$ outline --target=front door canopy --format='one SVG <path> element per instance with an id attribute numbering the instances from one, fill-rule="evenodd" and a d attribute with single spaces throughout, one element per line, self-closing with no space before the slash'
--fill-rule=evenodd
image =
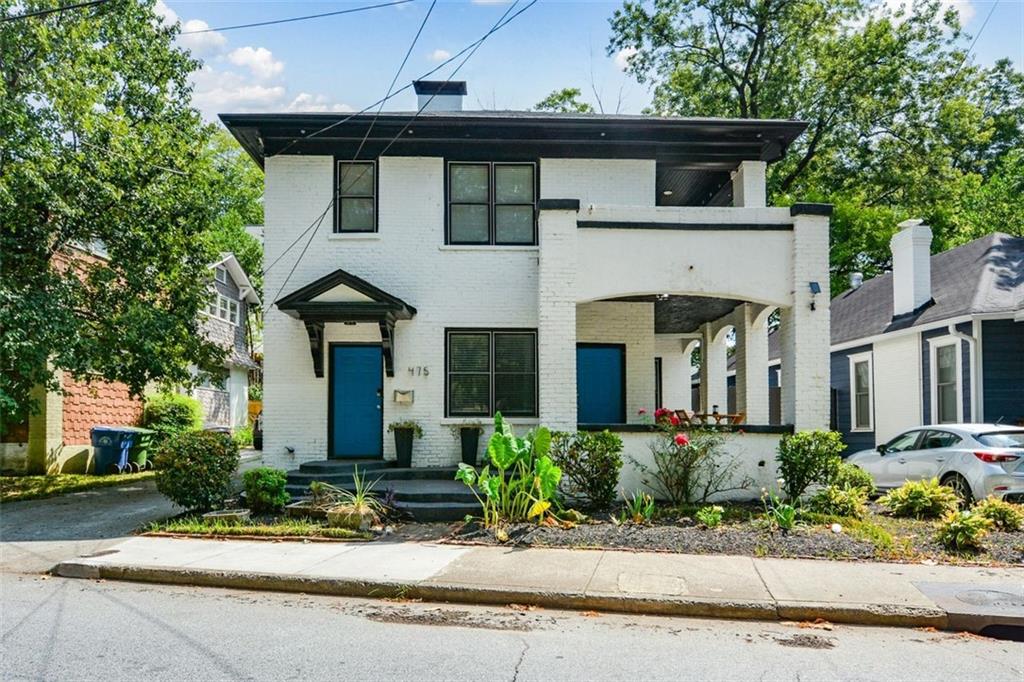
<path id="1" fill-rule="evenodd" d="M 377 322 L 380 327 L 385 368 L 387 376 L 394 377 L 393 349 L 394 343 L 394 326 L 397 320 L 410 320 L 416 313 L 416 309 L 402 300 L 343 270 L 339 269 L 277 300 L 275 304 L 282 312 L 303 322 L 308 334 L 315 375 L 321 379 L 324 375 L 324 323 Z"/>

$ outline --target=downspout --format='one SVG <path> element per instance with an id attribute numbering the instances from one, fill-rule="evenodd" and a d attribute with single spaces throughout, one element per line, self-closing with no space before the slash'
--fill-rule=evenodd
<path id="1" fill-rule="evenodd" d="M 976 388 L 978 384 L 977 377 L 980 377 L 980 362 L 977 351 L 977 338 L 957 330 L 955 324 L 948 324 L 948 334 L 963 341 L 967 342 L 969 347 L 970 369 L 971 409 L 971 421 L 977 421 L 979 410 L 979 397 Z"/>

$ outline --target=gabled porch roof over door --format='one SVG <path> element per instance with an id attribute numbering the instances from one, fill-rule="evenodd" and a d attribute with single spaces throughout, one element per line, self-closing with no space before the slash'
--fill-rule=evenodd
<path id="1" fill-rule="evenodd" d="M 304 323 L 309 339 L 315 375 L 321 379 L 324 375 L 324 327 L 325 323 L 368 322 L 377 322 L 380 328 L 386 376 L 394 377 L 393 346 L 395 321 L 411 319 L 416 313 L 416 309 L 401 299 L 378 288 L 362 279 L 343 270 L 339 269 L 277 300 L 275 304 L 280 310 Z"/>

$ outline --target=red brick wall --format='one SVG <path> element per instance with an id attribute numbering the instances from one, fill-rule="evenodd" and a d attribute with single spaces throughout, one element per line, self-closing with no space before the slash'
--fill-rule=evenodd
<path id="1" fill-rule="evenodd" d="M 97 425 L 136 425 L 142 415 L 143 405 L 142 401 L 131 397 L 126 386 L 120 383 L 112 383 L 97 381 L 87 384 L 65 375 L 63 386 L 66 392 L 63 403 L 63 441 L 65 445 L 90 443 L 90 429 Z"/>

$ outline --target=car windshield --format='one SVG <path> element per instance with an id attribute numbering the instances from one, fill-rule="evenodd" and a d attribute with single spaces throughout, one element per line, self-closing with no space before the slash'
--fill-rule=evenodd
<path id="1" fill-rule="evenodd" d="M 976 439 L 982 444 L 989 447 L 999 447 L 1020 448 L 1024 447 L 1024 431 L 1004 431 L 981 434 L 977 435 Z"/>

